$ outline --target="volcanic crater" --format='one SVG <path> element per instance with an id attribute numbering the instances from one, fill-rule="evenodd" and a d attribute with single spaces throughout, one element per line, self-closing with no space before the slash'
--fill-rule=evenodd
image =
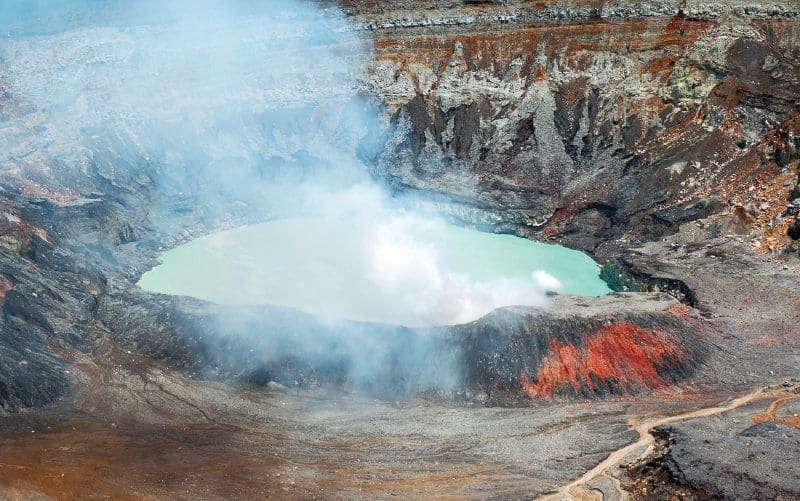
<path id="1" fill-rule="evenodd" d="M 279 14 L 217 0 L 192 10 L 133 9 L 117 1 L 74 0 L 43 8 L 15 1 L 0 18 L 6 36 L 0 45 L 0 488 L 3 497 L 225 498 L 408 497 L 599 498 L 800 498 L 795 464 L 800 333 L 800 8 L 784 2 L 735 0 L 607 2 L 286 2 Z M 136 285 L 165 251 L 219 231 L 353 203 L 329 192 L 364 182 L 379 185 L 389 199 L 456 224 L 580 249 L 603 265 L 602 276 L 616 292 L 597 297 L 555 294 L 546 307 L 505 305 L 471 322 L 419 328 L 324 318 L 276 305 L 229 305 L 144 291 Z M 738 453 L 755 446 L 758 458 Z"/>

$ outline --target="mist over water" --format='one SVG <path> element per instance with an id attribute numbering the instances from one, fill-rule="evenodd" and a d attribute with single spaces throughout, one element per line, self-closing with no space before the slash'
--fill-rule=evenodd
<path id="1" fill-rule="evenodd" d="M 170 238 L 179 227 L 178 216 L 201 222 L 261 221 L 290 216 L 349 222 L 346 231 L 328 236 L 327 248 L 346 257 L 361 279 L 379 286 L 380 294 L 367 294 L 356 285 L 338 291 L 350 303 L 366 298 L 383 319 L 409 326 L 457 322 L 475 318 L 502 304 L 547 305 L 546 292 L 559 284 L 544 272 L 513 280 L 487 280 L 452 272 L 434 237 L 443 224 L 428 214 L 416 214 L 413 202 L 394 200 L 359 158 L 367 138 L 390 125 L 380 122 L 370 100 L 359 94 L 372 54 L 371 43 L 352 32 L 345 17 L 334 8 L 301 1 L 187 0 L 169 1 L 73 0 L 5 1 L 0 18 L 0 79 L 13 95 L 13 109 L 0 109 L 0 172 L 13 173 L 27 185 L 47 184 L 79 197 L 98 199 L 146 197 L 150 204 L 142 219 L 130 223 Z M 294 341 L 293 352 L 322 360 L 331 350 L 350 359 L 365 380 L 378 369 L 370 360 L 382 360 L 369 346 L 396 346 L 367 340 L 367 332 L 349 333 L 344 329 L 323 344 L 339 348 L 321 350 L 322 340 L 310 331 Z M 288 332 L 270 330 L 248 331 L 247 322 L 230 322 L 225 328 L 227 357 L 236 357 L 230 346 L 241 346 L 243 352 L 259 351 L 264 362 L 282 358 Z M 431 340 L 419 335 L 399 344 L 407 357 L 425 361 Z M 308 287 L 334 287 L 324 269 Z M 430 378 L 436 385 L 446 379 L 439 373 Z M 141 192 L 130 193 L 125 186 L 141 186 Z M 444 372 L 455 374 L 455 368 L 445 363 Z M 234 251 L 226 259 L 238 259 Z"/>
<path id="2" fill-rule="evenodd" d="M 193 296 L 225 304 L 281 304 L 323 316 L 414 326 L 454 324 L 475 320 L 499 307 L 518 304 L 545 306 L 546 291 L 560 291 L 595 296 L 609 291 L 598 275 L 598 267 L 589 257 L 579 252 L 505 235 L 494 235 L 452 226 L 441 220 L 396 207 L 373 185 L 356 185 L 337 197 L 342 202 L 319 217 L 288 218 L 209 235 L 167 252 L 161 258 L 164 264 L 144 274 L 139 285 L 147 291 Z M 543 265 L 550 273 L 540 270 Z"/>

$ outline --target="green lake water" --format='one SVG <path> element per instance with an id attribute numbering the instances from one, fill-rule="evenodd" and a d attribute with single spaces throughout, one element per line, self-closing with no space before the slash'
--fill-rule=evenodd
<path id="1" fill-rule="evenodd" d="M 139 284 L 145 290 L 167 294 L 191 296 L 224 304 L 275 304 L 289 306 L 311 313 L 342 318 L 419 325 L 463 322 L 477 318 L 497 307 L 514 304 L 542 305 L 547 301 L 545 293 L 554 287 L 550 279 L 542 281 L 531 274 L 541 270 L 558 280 L 560 293 L 595 296 L 610 292 L 606 283 L 599 278 L 599 266 L 586 254 L 560 246 L 535 242 L 509 235 L 493 234 L 440 223 L 425 223 L 412 219 L 395 222 L 331 219 L 297 218 L 276 220 L 217 233 L 194 240 L 164 253 L 160 258 L 161 264 L 143 275 Z"/>

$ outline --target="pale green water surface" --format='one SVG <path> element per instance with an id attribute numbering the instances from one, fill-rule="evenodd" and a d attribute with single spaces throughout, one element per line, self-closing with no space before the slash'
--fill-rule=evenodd
<path id="1" fill-rule="evenodd" d="M 439 223 L 428 226 L 415 221 L 386 226 L 382 221 L 373 227 L 360 221 L 313 218 L 277 220 L 221 232 L 200 238 L 166 252 L 161 257 L 161 264 L 143 275 L 139 284 L 145 290 L 175 295 L 186 295 L 225 304 L 276 304 L 290 306 L 307 312 L 357 320 L 370 320 L 422 325 L 472 320 L 506 303 L 540 305 L 544 300 L 544 292 L 531 276 L 533 271 L 542 270 L 561 282 L 560 293 L 594 296 L 610 293 L 606 283 L 599 278 L 599 266 L 586 254 L 560 246 L 534 242 L 513 236 L 487 233 Z"/>

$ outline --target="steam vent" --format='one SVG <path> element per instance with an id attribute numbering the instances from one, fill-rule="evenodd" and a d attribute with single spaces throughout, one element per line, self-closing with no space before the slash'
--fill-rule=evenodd
<path id="1" fill-rule="evenodd" d="M 299 499 L 800 500 L 800 4 L 795 0 L 482 1 L 216 0 L 3 0 L 0 4 L 0 499 Z"/>

